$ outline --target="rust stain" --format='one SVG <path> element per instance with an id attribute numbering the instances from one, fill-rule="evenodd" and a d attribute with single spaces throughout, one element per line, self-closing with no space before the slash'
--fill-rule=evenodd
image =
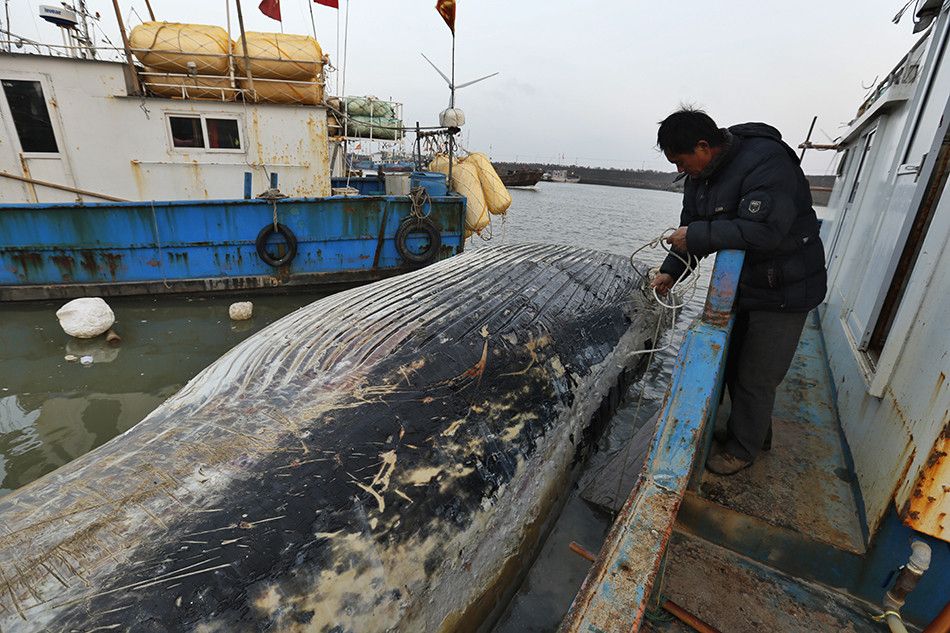
<path id="1" fill-rule="evenodd" d="M 901 508 L 901 519 L 908 526 L 932 536 L 939 536 L 944 529 L 943 523 L 950 505 L 950 488 L 943 483 L 950 479 L 950 460 L 946 459 L 950 451 L 950 420 L 948 420 L 934 443 L 933 447 L 918 475 L 910 495 Z"/>

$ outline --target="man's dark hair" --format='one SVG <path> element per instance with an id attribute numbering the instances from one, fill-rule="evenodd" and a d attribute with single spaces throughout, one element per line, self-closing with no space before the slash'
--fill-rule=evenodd
<path id="1" fill-rule="evenodd" d="M 667 150 L 674 154 L 687 154 L 692 153 L 699 142 L 705 140 L 711 147 L 721 147 L 724 142 L 724 136 L 712 118 L 703 111 L 687 107 L 684 107 L 670 115 L 660 123 L 657 138 L 657 145 L 663 152 Z"/>

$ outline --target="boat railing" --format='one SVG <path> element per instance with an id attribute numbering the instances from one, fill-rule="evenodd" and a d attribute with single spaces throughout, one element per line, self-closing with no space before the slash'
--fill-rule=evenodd
<path id="1" fill-rule="evenodd" d="M 716 415 L 728 341 L 734 319 L 733 306 L 744 256 L 742 251 L 722 251 L 717 256 L 702 317 L 689 328 L 682 342 L 651 445 L 639 478 L 616 520 L 586 580 L 559 629 L 560 633 L 586 633 L 590 631 L 638 631 L 657 579 L 680 504 L 698 464 L 704 463 L 712 426 L 710 422 Z"/>
<path id="2" fill-rule="evenodd" d="M 93 47 L 81 44 L 51 44 L 37 41 L 0 29 L 0 51 L 10 53 L 69 58 L 96 59 L 103 59 L 107 61 L 121 61 L 122 49 L 101 46 Z"/>
<path id="3" fill-rule="evenodd" d="M 268 103 L 306 105 L 320 105 L 324 103 L 325 76 L 322 66 L 329 61 L 325 58 L 318 63 L 311 59 L 295 59 L 254 56 L 240 57 L 245 64 L 260 63 L 310 65 L 316 68 L 313 78 L 302 79 L 291 77 L 263 77 L 255 75 L 249 69 L 243 72 L 238 70 L 235 53 L 228 53 L 228 71 L 222 74 L 198 72 L 198 63 L 205 59 L 213 60 L 222 58 L 221 54 L 200 52 L 130 48 L 131 52 L 139 59 L 152 59 L 158 64 L 172 59 L 171 65 L 181 65 L 181 59 L 190 59 L 188 70 L 179 72 L 157 68 L 145 64 L 134 67 L 143 87 L 154 96 L 184 99 L 230 101 L 241 100 L 252 103 Z"/>
<path id="4" fill-rule="evenodd" d="M 856 118 L 858 118 L 886 93 L 891 87 L 903 84 L 912 84 L 917 81 L 923 56 L 926 50 L 925 44 L 927 40 L 921 40 L 909 51 L 881 81 L 877 83 L 859 107 Z"/>

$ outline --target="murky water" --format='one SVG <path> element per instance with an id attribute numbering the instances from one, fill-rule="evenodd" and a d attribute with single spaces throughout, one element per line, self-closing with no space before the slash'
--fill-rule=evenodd
<path id="1" fill-rule="evenodd" d="M 231 322 L 227 310 L 236 297 L 137 299 L 109 299 L 117 318 L 114 329 L 122 339 L 117 345 L 73 340 L 61 330 L 54 313 L 63 302 L 0 305 L 0 496 L 47 473 L 127 430 L 233 345 L 320 295 L 298 295 L 254 298 L 254 319 L 246 322 Z M 493 219 L 491 242 L 541 242 L 570 244 L 626 255 L 678 223 L 680 194 L 573 184 L 539 183 L 536 189 L 512 189 L 513 204 L 506 220 Z M 574 496 L 546 544 L 535 567 L 496 633 L 555 630 L 586 575 L 589 563 L 566 548 L 572 539 L 595 551 L 604 539 L 610 519 Z M 638 422 L 648 419 L 661 405 L 675 355 L 675 347 L 657 354 L 644 380 L 632 385 L 627 401 L 615 418 L 595 459 L 603 461 L 623 446 Z M 680 318 L 675 339 L 678 345 L 684 327 L 700 310 L 705 284 Z M 659 250 L 645 250 L 637 256 L 652 266 L 658 264 L 665 254 Z M 67 361 L 65 356 L 92 357 L 91 365 Z M 486 244 L 477 236 L 466 247 L 480 249 Z M 636 407 L 642 391 L 642 407 Z"/>

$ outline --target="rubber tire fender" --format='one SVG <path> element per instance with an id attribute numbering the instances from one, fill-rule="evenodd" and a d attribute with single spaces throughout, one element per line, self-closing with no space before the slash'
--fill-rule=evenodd
<path id="1" fill-rule="evenodd" d="M 407 262 L 413 264 L 425 264 L 435 260 L 441 247 L 441 230 L 432 220 L 425 218 L 419 219 L 409 216 L 402 221 L 396 232 L 394 240 L 397 252 Z M 408 248 L 407 241 L 410 234 L 419 231 L 425 232 L 428 236 L 430 242 L 428 248 L 418 254 Z"/>
<path id="2" fill-rule="evenodd" d="M 276 223 L 276 232 L 283 236 L 287 245 L 287 251 L 281 258 L 274 258 L 267 252 L 266 248 L 267 240 L 275 231 L 275 224 L 271 223 L 262 228 L 257 237 L 255 245 L 258 254 L 262 261 L 273 267 L 279 267 L 290 263 L 294 258 L 297 252 L 297 239 L 291 230 L 285 225 L 281 223 Z"/>

